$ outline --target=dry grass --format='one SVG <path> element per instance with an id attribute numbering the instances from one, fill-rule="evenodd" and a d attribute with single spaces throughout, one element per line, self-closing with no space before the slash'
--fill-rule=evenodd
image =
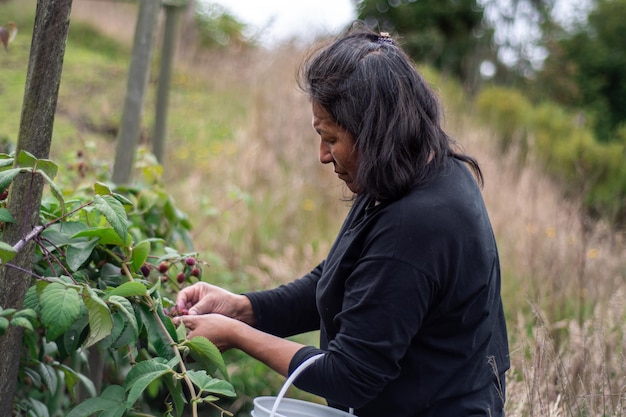
<path id="1" fill-rule="evenodd" d="M 626 397 L 625 337 L 626 253 L 622 236 L 582 217 L 579 202 L 563 200 L 558 186 L 529 163 L 520 167 L 513 156 L 498 155 L 489 131 L 474 124 L 465 104 L 444 88 L 443 99 L 448 111 L 448 124 L 454 136 L 481 162 L 486 178 L 484 194 L 499 243 L 503 272 L 503 294 L 510 335 L 512 370 L 507 374 L 508 416 L 623 416 Z M 229 267 L 255 278 L 247 283 L 230 282 L 230 286 L 253 285 L 260 288 L 289 280 L 310 269 L 324 256 L 348 207 L 341 199 L 345 191 L 330 170 L 318 163 L 317 138 L 310 126 L 310 110 L 306 97 L 295 88 L 294 76 L 301 50 L 287 46 L 271 52 L 200 54 L 196 51 L 180 51 L 179 74 L 190 88 L 204 88 L 208 94 L 222 94 L 223 99 L 204 111 L 211 113 L 219 112 L 222 106 L 238 113 L 224 122 L 230 129 L 219 142 L 206 137 L 194 142 L 182 133 L 193 125 L 200 131 L 214 131 L 207 121 L 186 119 L 174 113 L 171 123 L 172 138 L 165 166 L 168 187 L 195 223 L 195 241 L 199 252 L 217 252 Z"/>

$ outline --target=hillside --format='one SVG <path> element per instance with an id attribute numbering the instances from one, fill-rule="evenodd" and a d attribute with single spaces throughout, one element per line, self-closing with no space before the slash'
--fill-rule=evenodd
<path id="1" fill-rule="evenodd" d="M 324 256 L 348 208 L 341 199 L 345 191 L 329 168 L 318 162 L 318 140 L 310 125 L 310 106 L 306 97 L 295 86 L 294 77 L 302 50 L 291 44 L 270 51 L 248 50 L 203 51 L 193 46 L 188 33 L 179 41 L 172 94 L 166 159 L 163 164 L 163 182 L 194 224 L 194 249 L 214 261 L 208 279 L 227 286 L 234 291 L 265 287 L 293 279 L 306 271 Z M 448 131 L 479 161 L 485 176 L 484 195 L 499 243 L 503 273 L 503 295 L 509 328 L 513 368 L 508 375 L 508 416 L 539 416 L 582 415 L 618 414 L 626 397 L 622 385 L 626 376 L 624 336 L 626 252 L 622 238 L 614 235 L 603 224 L 593 223 L 581 216 L 580 202 L 564 199 L 558 186 L 530 162 L 521 166 L 513 156 L 499 153 L 489 127 L 477 125 L 470 102 L 455 83 L 423 70 L 442 96 Z M 124 94 L 126 70 L 135 21 L 132 5 L 90 0 L 74 0 L 72 24 L 90 23 L 108 40 L 88 41 L 70 36 L 56 122 L 53 158 L 67 162 L 69 169 L 79 151 L 88 167 L 86 182 L 110 169 Z M 273 391 L 281 380 L 268 374 L 265 369 L 239 366 L 234 378 L 248 379 L 241 393 L 244 401 L 263 389 Z M 152 73 L 142 132 L 142 145 L 148 144 L 153 115 L 155 81 L 158 74 Z M 23 56 L 13 52 L 5 58 L 12 68 L 25 69 Z M 16 52 L 27 48 L 25 41 L 15 45 Z M 149 166 L 149 155 L 139 161 Z"/>

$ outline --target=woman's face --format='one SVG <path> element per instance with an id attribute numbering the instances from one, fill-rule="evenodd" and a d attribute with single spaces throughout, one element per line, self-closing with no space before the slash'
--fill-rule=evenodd
<path id="1" fill-rule="evenodd" d="M 313 119 L 313 127 L 320 136 L 320 162 L 324 164 L 332 163 L 335 171 L 339 178 L 344 181 L 349 189 L 355 193 L 359 193 L 360 189 L 355 181 L 357 172 L 358 162 L 358 157 L 355 145 L 355 139 L 352 134 L 337 124 L 326 110 L 314 101 L 312 105 Z"/>

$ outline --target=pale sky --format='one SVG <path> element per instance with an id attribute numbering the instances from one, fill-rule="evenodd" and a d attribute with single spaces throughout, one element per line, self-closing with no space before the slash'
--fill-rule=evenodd
<path id="1" fill-rule="evenodd" d="M 334 33 L 338 32 L 347 24 L 353 21 L 356 15 L 353 0 L 208 0 L 213 3 L 217 3 L 223 6 L 239 20 L 257 29 L 262 43 L 268 45 L 274 42 L 294 38 L 306 40 L 313 39 L 316 35 Z"/>

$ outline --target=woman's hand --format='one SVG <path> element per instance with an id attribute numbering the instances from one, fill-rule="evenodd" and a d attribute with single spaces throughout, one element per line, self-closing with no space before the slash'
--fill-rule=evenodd
<path id="1" fill-rule="evenodd" d="M 189 315 L 198 315 L 215 313 L 242 321 L 253 326 L 255 321 L 251 303 L 247 297 L 243 295 L 235 294 L 224 289 L 204 282 L 199 282 L 188 287 L 184 288 L 178 293 L 177 300 L 177 307 L 179 311 L 183 311 L 187 310 Z"/>
<path id="2" fill-rule="evenodd" d="M 234 344 L 234 338 L 240 331 L 238 327 L 247 325 L 235 319 L 219 314 L 204 314 L 202 315 L 191 315 L 181 316 L 173 318 L 175 325 L 184 324 L 188 332 L 188 339 L 198 336 L 204 337 L 211 341 L 222 352 L 230 349 L 240 347 Z"/>

